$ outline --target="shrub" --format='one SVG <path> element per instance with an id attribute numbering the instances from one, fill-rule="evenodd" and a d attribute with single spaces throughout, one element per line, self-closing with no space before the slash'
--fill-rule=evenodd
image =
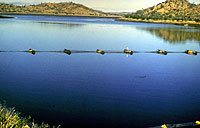
<path id="1" fill-rule="evenodd" d="M 14 108 L 8 108 L 4 105 L 0 104 L 0 128 L 47 128 L 51 127 L 47 124 L 41 123 L 43 124 L 39 125 L 35 123 L 32 120 L 31 122 L 31 118 L 30 116 L 27 118 L 20 117 L 20 114 L 17 112 L 16 112 Z M 55 128 L 55 126 L 52 127 Z"/>

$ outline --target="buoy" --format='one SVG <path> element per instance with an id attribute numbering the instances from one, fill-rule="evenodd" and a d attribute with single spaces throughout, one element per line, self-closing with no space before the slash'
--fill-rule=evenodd
<path id="1" fill-rule="evenodd" d="M 71 51 L 67 49 L 64 49 L 64 53 L 69 54 L 67 55 L 71 55 Z"/>
<path id="2" fill-rule="evenodd" d="M 164 124 L 165 125 L 161 125 L 161 128 L 166 128 L 168 127 Z"/>
<path id="3" fill-rule="evenodd" d="M 167 55 L 167 51 L 162 50 L 158 50 L 157 53 L 160 54 Z"/>
<path id="4" fill-rule="evenodd" d="M 133 51 L 129 50 L 128 47 L 125 49 L 124 48 L 124 53 L 132 55 L 133 53 Z"/>
<path id="5" fill-rule="evenodd" d="M 34 55 L 35 55 L 36 51 L 32 49 L 29 49 L 28 52 Z"/>
<path id="6" fill-rule="evenodd" d="M 105 52 L 103 50 L 97 49 L 96 52 L 103 55 Z"/>
<path id="7" fill-rule="evenodd" d="M 187 50 L 185 52 L 186 54 L 190 54 L 197 55 L 197 51 Z"/>
<path id="8" fill-rule="evenodd" d="M 200 125 L 200 121 L 198 121 L 194 122 L 198 125 Z"/>

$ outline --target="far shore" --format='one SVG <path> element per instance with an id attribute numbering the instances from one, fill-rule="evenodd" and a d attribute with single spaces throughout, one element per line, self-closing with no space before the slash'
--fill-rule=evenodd
<path id="1" fill-rule="evenodd" d="M 86 17 L 103 18 L 116 18 L 116 21 L 134 22 L 150 23 L 163 24 L 172 24 L 186 26 L 200 27 L 200 22 L 192 21 L 179 21 L 173 20 L 175 21 L 169 20 L 151 20 L 153 19 L 146 20 L 146 19 L 144 20 L 140 19 L 124 18 L 125 17 L 115 15 L 103 16 L 86 15 L 73 15 L 57 14 L 53 14 L 47 13 L 49 14 L 39 13 L 12 13 L 14 12 L 4 13 L 0 12 L 0 18 L 14 18 L 16 17 L 4 16 L 2 15 L 33 15 L 50 16 L 55 16 L 72 17 Z"/>
<path id="2" fill-rule="evenodd" d="M 119 18 L 122 16 L 113 15 L 103 16 L 89 15 L 78 15 L 74 14 L 76 15 L 70 14 L 66 15 L 68 14 L 58 14 L 44 13 L 19 13 L 11 12 L 7 12 L 3 13 L 5 12 L 0 12 L 0 15 L 38 15 L 53 16 L 59 16 L 74 17 L 89 17 L 104 18 Z"/>
<path id="3" fill-rule="evenodd" d="M 200 27 L 200 22 L 192 21 L 179 21 L 173 20 L 175 21 L 169 20 L 150 20 L 152 19 L 146 20 L 138 19 L 126 18 L 122 17 L 115 20 L 119 21 L 134 22 L 150 23 L 165 24 L 172 24 L 185 26 L 189 26 Z"/>

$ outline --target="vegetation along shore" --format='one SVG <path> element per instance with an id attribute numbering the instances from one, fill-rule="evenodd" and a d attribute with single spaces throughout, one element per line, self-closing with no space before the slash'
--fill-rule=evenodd
<path id="1" fill-rule="evenodd" d="M 190 1 L 184 0 L 167 0 L 164 2 L 160 3 L 155 6 L 147 8 L 142 10 L 138 10 L 137 12 L 128 14 L 123 17 L 118 19 L 118 20 L 122 21 L 139 22 L 154 23 L 173 24 L 178 24 L 187 26 L 194 25 L 200 26 L 200 12 L 199 14 L 200 8 L 200 4 L 197 5 L 189 2 Z"/>
<path id="2" fill-rule="evenodd" d="M 124 18 L 119 18 L 116 20 L 120 21 L 133 22 L 137 22 L 150 23 L 165 24 L 174 24 L 178 25 L 189 26 L 200 27 L 200 22 L 190 21 L 184 21 L 170 20 L 159 20 L 145 19 L 140 19 L 126 18 L 122 17 Z"/>
<path id="3" fill-rule="evenodd" d="M 19 113 L 14 110 L 16 109 L 12 108 L 8 108 L 4 105 L 0 104 L 0 128 L 49 128 L 51 127 L 47 124 L 41 123 L 43 124 L 39 125 L 35 123 L 32 120 L 31 122 L 31 117 L 27 118 L 25 118 L 21 117 Z M 57 127 L 53 126 L 52 128 L 59 128 L 59 126 Z"/>

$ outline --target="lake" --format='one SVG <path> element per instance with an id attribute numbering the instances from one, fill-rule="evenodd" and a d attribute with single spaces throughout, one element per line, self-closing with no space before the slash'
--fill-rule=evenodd
<path id="1" fill-rule="evenodd" d="M 34 55 L 24 52 L 0 52 L 0 102 L 6 102 L 8 107 L 13 107 L 20 112 L 22 116 L 30 116 L 38 123 L 44 122 L 53 125 L 61 125 L 62 127 L 79 128 L 109 127 L 122 128 L 143 128 L 161 125 L 165 123 L 181 123 L 195 121 L 200 119 L 200 67 L 200 55 L 188 55 L 184 53 L 169 53 L 165 56 L 154 53 L 144 53 L 146 51 L 155 51 L 159 49 L 170 51 L 183 52 L 187 49 L 192 50 L 200 51 L 200 29 L 196 28 L 165 24 L 137 23 L 116 21 L 112 18 L 65 17 L 51 16 L 11 15 L 16 19 L 0 19 L 0 51 L 24 51 L 30 48 L 41 51 L 57 51 L 66 49 L 75 50 L 83 50 L 96 51 L 96 49 L 119 51 L 123 51 L 126 47 L 134 51 L 142 51 L 143 53 L 135 53 L 132 55 L 128 55 L 121 53 L 108 53 L 103 55 L 95 53 L 72 53 L 70 56 L 64 53 L 46 52 L 39 52 Z"/>

